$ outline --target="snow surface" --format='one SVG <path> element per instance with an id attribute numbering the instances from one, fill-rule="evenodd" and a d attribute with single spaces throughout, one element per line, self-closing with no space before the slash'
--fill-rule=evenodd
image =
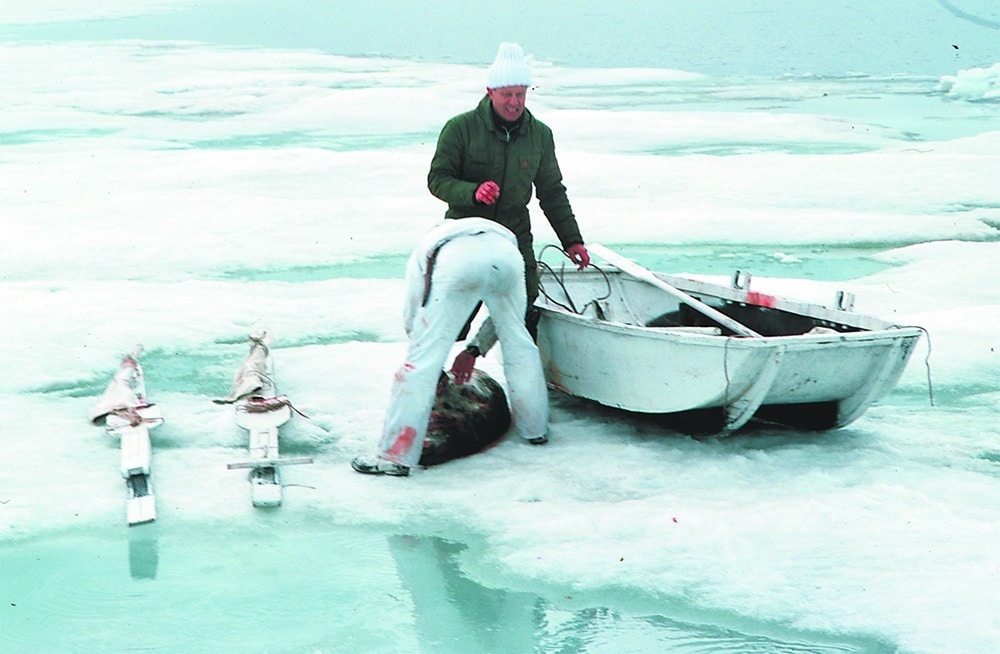
<path id="1" fill-rule="evenodd" d="M 1000 284 L 1000 103 L 1000 63 L 956 69 L 949 74 L 729 77 L 648 67 L 566 68 L 535 52 L 536 86 L 528 106 L 554 129 L 561 164 L 585 238 L 613 247 L 757 247 L 773 252 L 779 274 L 754 275 L 754 288 L 827 304 L 841 288 L 856 294 L 855 310 L 929 330 L 895 391 L 848 428 L 819 435 L 767 429 L 730 438 L 695 439 L 552 393 L 551 443 L 540 449 L 508 439 L 490 452 L 394 480 L 353 474 L 349 459 L 375 446 L 393 372 L 405 351 L 401 322 L 402 258 L 444 210 L 424 187 L 437 132 L 447 118 L 476 104 L 484 66 L 174 41 L 2 42 L 0 189 L 4 236 L 0 243 L 0 363 L 0 536 L 7 545 L 48 542 L 70 529 L 115 530 L 124 521 L 115 447 L 85 416 L 126 351 L 143 342 L 149 397 L 162 406 L 167 422 L 152 433 L 161 523 L 179 525 L 256 524 L 245 484 L 224 466 L 239 456 L 243 435 L 210 399 L 225 393 L 252 329 L 272 328 L 279 386 L 307 416 L 282 429 L 283 442 L 317 463 L 286 470 L 286 501 L 280 510 L 284 525 L 308 531 L 322 524 L 444 536 L 476 544 L 462 556 L 463 572 L 483 583 L 550 596 L 648 593 L 696 620 L 745 620 L 826 634 L 865 635 L 901 652 L 1000 652 Z M 882 264 L 878 272 L 834 282 L 781 275 L 806 252 L 856 247 Z M 72 2 L 48 2 L 29 18 L 15 13 L 7 22 L 85 17 Z M 552 242 L 553 234 L 535 207 L 536 243 Z M 138 3 L 104 3 L 105 16 L 134 11 Z M 502 379 L 497 352 L 482 367 Z M 929 405 L 927 354 L 936 404 Z"/>

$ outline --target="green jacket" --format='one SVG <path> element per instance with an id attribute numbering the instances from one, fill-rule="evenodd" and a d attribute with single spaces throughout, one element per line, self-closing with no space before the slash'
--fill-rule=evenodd
<path id="1" fill-rule="evenodd" d="M 494 123 L 489 96 L 485 96 L 476 109 L 459 115 L 448 121 L 441 131 L 428 176 L 428 187 L 431 193 L 448 204 L 445 218 L 482 217 L 493 220 L 508 228 L 516 235 L 527 265 L 534 269 L 530 218 L 527 207 L 534 187 L 542 210 L 564 248 L 583 241 L 568 199 L 555 153 L 552 130 L 526 110 L 520 127 L 508 134 Z M 495 205 L 485 205 L 475 201 L 474 194 L 480 183 L 493 179 L 500 187 L 500 197 Z"/>

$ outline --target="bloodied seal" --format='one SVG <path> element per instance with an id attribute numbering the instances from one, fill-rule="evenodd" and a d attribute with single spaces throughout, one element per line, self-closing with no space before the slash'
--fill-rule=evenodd
<path id="1" fill-rule="evenodd" d="M 454 383 L 449 373 L 443 371 L 438 383 L 435 402 L 431 414 L 420 460 L 421 466 L 432 466 L 457 458 L 480 452 L 500 440 L 510 427 L 511 417 L 505 393 L 500 384 L 486 373 L 476 368 L 468 382 L 460 385 Z"/>

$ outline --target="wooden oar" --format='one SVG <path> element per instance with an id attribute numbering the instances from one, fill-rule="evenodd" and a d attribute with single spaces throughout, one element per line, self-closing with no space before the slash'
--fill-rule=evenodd
<path id="1" fill-rule="evenodd" d="M 740 335 L 749 337 L 762 338 L 762 335 L 754 331 L 717 310 L 655 276 L 651 271 L 611 251 L 599 243 L 589 243 L 586 247 L 590 252 L 598 255 L 616 267 L 623 272 L 657 287 L 673 296 L 685 304 L 721 325 Z"/>

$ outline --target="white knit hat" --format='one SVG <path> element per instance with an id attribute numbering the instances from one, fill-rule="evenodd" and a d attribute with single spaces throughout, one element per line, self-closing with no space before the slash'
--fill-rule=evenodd
<path id="1" fill-rule="evenodd" d="M 487 88 L 493 89 L 511 86 L 531 86 L 531 80 L 530 69 L 525 61 L 522 47 L 516 44 L 504 42 L 500 45 L 496 58 L 490 67 L 487 74 Z"/>

